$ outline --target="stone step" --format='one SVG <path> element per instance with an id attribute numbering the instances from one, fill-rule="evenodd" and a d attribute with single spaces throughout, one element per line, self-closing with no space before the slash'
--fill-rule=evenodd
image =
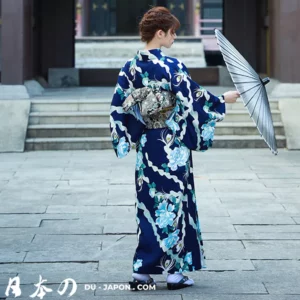
<path id="1" fill-rule="evenodd" d="M 216 136 L 225 136 L 223 135 L 230 136 L 234 135 L 239 136 L 246 136 L 253 135 L 251 136 L 259 135 L 259 132 L 257 128 L 252 120 L 249 120 L 252 122 L 221 122 L 217 123 L 215 133 Z M 282 122 L 273 122 L 273 125 L 275 130 L 275 134 L 279 136 L 284 136 L 285 134 L 284 127 Z"/>
<path id="2" fill-rule="evenodd" d="M 133 58 L 139 49 L 144 49 L 145 44 L 140 41 L 107 41 L 104 43 L 91 41 L 82 43 L 78 42 L 75 43 L 75 49 L 76 55 L 75 64 L 76 68 L 121 68 L 129 58 Z M 176 41 L 170 49 L 164 48 L 163 53 L 168 56 L 175 57 L 183 61 L 188 68 L 193 67 L 206 67 L 206 63 L 203 43 L 198 41 Z"/>
<path id="3" fill-rule="evenodd" d="M 106 58 L 92 57 L 86 56 L 88 57 L 81 57 L 83 58 L 77 57 L 76 60 L 75 65 L 77 69 L 96 68 L 108 68 L 121 69 L 124 65 L 126 63 L 126 59 L 122 57 L 118 58 L 119 57 L 112 57 Z M 206 67 L 206 62 L 204 57 L 183 57 L 175 56 L 177 57 L 181 60 L 183 60 L 188 69 L 189 68 L 202 68 Z"/>
<path id="4" fill-rule="evenodd" d="M 127 59 L 135 56 L 138 50 L 144 49 L 145 45 L 141 41 L 135 42 L 120 42 L 108 41 L 104 43 L 91 42 L 89 43 L 75 43 L 75 50 L 77 58 L 87 57 L 104 58 L 118 57 L 127 60 Z M 174 45 L 170 48 L 164 48 L 163 53 L 168 56 L 175 57 L 204 57 L 204 48 L 203 43 L 198 41 L 194 42 L 179 42 L 175 41 Z"/>
<path id="5" fill-rule="evenodd" d="M 266 148 L 268 147 L 264 140 L 258 135 L 249 136 L 239 135 L 229 135 L 225 136 L 215 136 L 214 142 L 213 145 L 214 148 L 234 148 L 238 149 L 243 148 Z M 285 136 L 284 136 L 278 135 L 280 136 L 276 136 L 277 143 L 277 147 L 280 148 L 285 148 L 286 146 L 286 140 Z"/>
<path id="6" fill-rule="evenodd" d="M 110 137 L 91 137 L 89 138 L 34 138 L 30 139 L 30 138 L 26 139 L 25 144 L 25 150 L 29 151 L 52 150 L 93 150 L 112 149 L 112 145 Z"/>
<path id="7" fill-rule="evenodd" d="M 104 124 L 109 122 L 109 112 L 103 112 L 99 111 L 95 112 L 87 111 L 89 112 L 34 112 L 30 113 L 29 125 L 46 124 Z"/>
<path id="8" fill-rule="evenodd" d="M 223 121 L 224 123 L 231 122 L 251 122 L 252 120 L 247 110 L 245 109 L 239 110 L 241 109 L 234 109 L 226 111 L 226 115 L 224 120 Z M 281 115 L 280 111 L 275 109 L 271 111 L 272 115 L 272 118 L 273 122 L 281 122 Z"/>
<path id="9" fill-rule="evenodd" d="M 238 100 L 236 103 L 232 104 L 226 104 L 226 110 L 244 110 L 248 111 L 244 104 L 241 100 Z M 278 101 L 269 101 L 271 111 L 278 110 Z"/>
<path id="10" fill-rule="evenodd" d="M 82 99 L 74 100 L 55 100 L 49 99 L 51 100 L 31 100 L 31 112 L 64 112 L 87 111 L 93 111 L 91 112 L 100 111 L 110 111 L 111 99 L 101 100 L 80 100 Z"/>
<path id="11" fill-rule="evenodd" d="M 110 131 L 109 124 L 45 124 L 41 125 L 28 125 L 27 138 L 61 138 L 65 137 L 69 138 L 86 137 L 110 137 Z"/>
<path id="12" fill-rule="evenodd" d="M 82 99 L 74 100 L 54 100 L 50 99 L 48 100 L 31 100 L 31 112 L 51 112 L 66 111 L 70 112 L 79 111 L 109 111 L 111 103 L 111 99 L 107 99 L 99 100 L 98 99 L 92 100 L 80 100 Z M 247 111 L 244 106 L 243 102 L 239 101 L 234 104 L 226 104 L 227 111 L 232 110 L 243 110 Z M 270 101 L 271 110 L 278 110 L 278 101 Z"/>
<path id="13" fill-rule="evenodd" d="M 28 138 L 60 138 L 67 137 L 65 138 L 80 137 L 110 137 L 110 131 L 109 124 L 43 124 L 41 125 L 29 125 L 27 135 Z M 256 127 L 253 122 L 244 123 L 234 122 L 230 123 L 230 122 L 225 123 L 221 122 L 217 124 L 215 134 L 216 135 L 260 135 Z M 275 133 L 278 135 L 284 135 L 284 130 L 282 122 L 274 122 Z"/>
<path id="14" fill-rule="evenodd" d="M 58 111 L 60 112 L 30 112 L 29 125 L 46 124 L 102 124 L 109 123 L 109 112 L 96 111 L 84 111 L 64 112 Z M 248 113 L 245 109 L 243 110 L 228 110 L 225 118 L 223 122 L 252 122 Z M 273 110 L 272 112 L 273 122 L 281 122 L 281 116 L 279 110 Z"/>
<path id="15" fill-rule="evenodd" d="M 93 150 L 108 149 L 112 149 L 112 144 L 110 138 L 104 137 L 93 137 L 88 138 L 38 138 L 26 139 L 25 148 L 27 151 L 52 150 Z M 262 138 L 258 136 L 216 136 L 214 142 L 213 147 L 216 148 L 267 148 L 266 144 Z M 278 148 L 284 148 L 286 145 L 286 141 L 284 136 L 277 136 L 277 144 Z"/>

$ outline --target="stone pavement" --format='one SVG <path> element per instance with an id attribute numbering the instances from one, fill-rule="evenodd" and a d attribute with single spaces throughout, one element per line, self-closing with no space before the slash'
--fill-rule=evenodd
<path id="1" fill-rule="evenodd" d="M 30 297 L 36 290 L 40 274 L 46 281 L 42 285 L 53 290 L 42 299 L 64 299 L 71 292 L 71 285 L 63 296 L 59 295 L 59 284 L 69 277 L 77 282 L 77 290 L 72 299 L 151 299 L 252 300 L 299 300 L 300 294 L 300 151 L 279 150 L 279 156 L 273 156 L 268 149 L 255 150 L 251 149 L 232 150 L 211 149 L 203 153 L 193 152 L 196 192 L 208 269 L 187 274 L 196 281 L 193 287 L 175 291 L 167 290 L 163 275 L 152 275 L 159 283 L 156 291 L 134 292 L 122 289 L 131 278 L 131 264 L 137 242 L 134 203 L 134 182 L 135 152 L 123 159 L 117 159 L 112 150 L 95 151 L 33 152 L 0 154 L 0 299 L 6 299 L 5 292 L 9 279 L 19 275 L 21 283 L 21 299 L 41 299 L 36 296 Z M 96 290 L 85 290 L 85 284 L 96 284 Z M 10 295 L 7 299 L 15 297 L 10 291 Z M 112 284 L 119 284 L 115 289 Z"/>

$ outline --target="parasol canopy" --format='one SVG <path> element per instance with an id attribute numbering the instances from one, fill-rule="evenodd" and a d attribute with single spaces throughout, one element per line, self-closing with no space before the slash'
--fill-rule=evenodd
<path id="1" fill-rule="evenodd" d="M 269 77 L 262 79 L 260 77 L 247 61 L 225 37 L 218 29 L 215 29 L 215 34 L 223 57 L 229 73 L 238 92 L 239 92 L 246 107 L 260 134 L 271 150 L 273 154 L 278 155 L 277 146 L 271 111 L 265 85 L 270 81 Z"/>

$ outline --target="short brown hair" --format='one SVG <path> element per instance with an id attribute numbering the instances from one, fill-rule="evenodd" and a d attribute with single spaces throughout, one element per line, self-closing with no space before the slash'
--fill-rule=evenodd
<path id="1" fill-rule="evenodd" d="M 157 30 L 163 30 L 166 34 L 170 28 L 174 32 L 180 27 L 180 23 L 178 19 L 166 8 L 161 6 L 156 6 L 147 11 L 144 15 L 139 24 L 139 31 L 141 38 L 142 42 L 150 42 L 153 38 Z"/>

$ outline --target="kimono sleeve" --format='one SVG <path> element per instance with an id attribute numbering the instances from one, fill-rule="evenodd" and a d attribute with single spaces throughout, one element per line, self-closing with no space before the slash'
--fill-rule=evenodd
<path id="1" fill-rule="evenodd" d="M 176 95 L 176 106 L 172 115 L 166 123 L 170 129 L 174 132 L 181 142 L 182 142 L 191 150 L 200 151 L 204 151 L 211 147 L 213 142 L 216 122 L 224 120 L 226 110 L 225 107 L 225 102 L 222 97 L 217 97 L 202 87 L 192 79 L 186 67 L 182 62 L 178 61 L 177 67 L 172 69 L 171 70 L 171 80 L 170 84 L 172 93 Z"/>
<path id="2" fill-rule="evenodd" d="M 129 153 L 130 149 L 135 148 L 136 144 L 139 140 L 143 132 L 145 125 L 140 122 L 137 118 L 133 110 L 130 110 L 126 112 L 123 110 L 122 105 L 126 98 L 134 89 L 130 78 L 129 66 L 128 61 L 124 66 L 119 73 L 117 82 L 113 96 L 110 109 L 110 126 L 111 140 L 116 154 L 118 158 L 123 158 Z"/>

